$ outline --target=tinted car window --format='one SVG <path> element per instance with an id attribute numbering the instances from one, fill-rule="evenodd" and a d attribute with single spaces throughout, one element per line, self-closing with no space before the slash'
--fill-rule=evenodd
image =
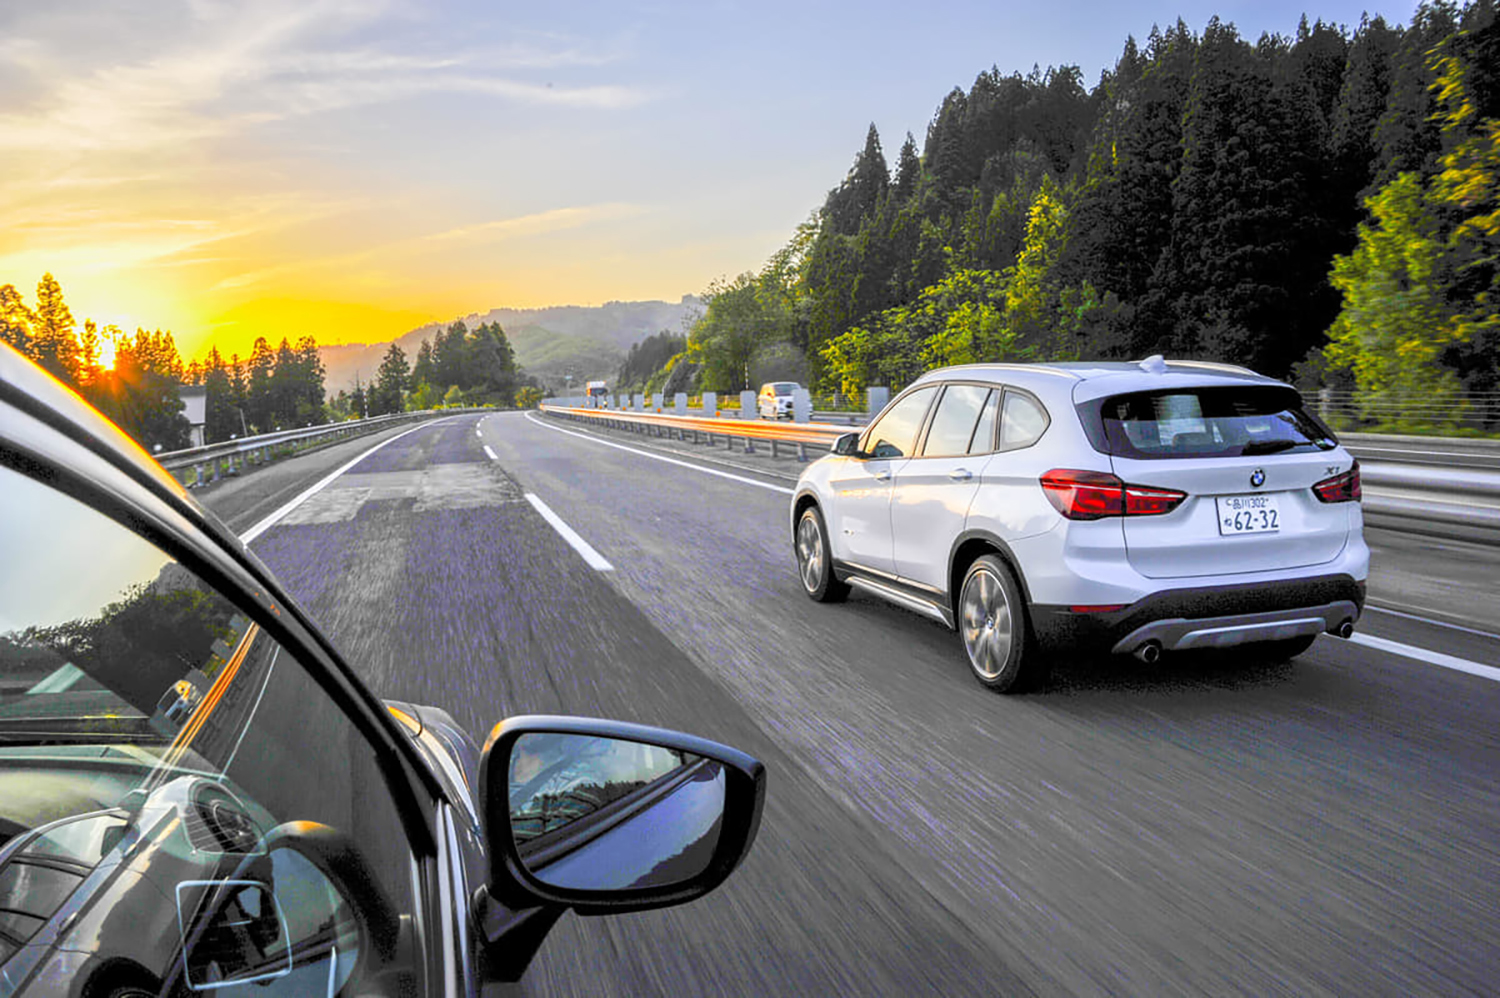
<path id="1" fill-rule="evenodd" d="M 395 916 L 413 913 L 412 855 L 373 750 L 298 662 L 247 614 L 166 553 L 90 507 L 11 470 L 0 467 L 0 720 L 0 910 L 0 979 L 76 973 L 47 963 L 86 953 L 105 975 L 116 959 L 144 969 L 165 987 L 199 989 L 255 980 L 257 995 L 328 993 L 371 964 L 358 914 L 337 884 L 301 852 L 311 821 L 352 842 Z M 50 921 L 67 926 L 56 950 L 25 945 Z M 83 993 L 113 993 L 119 981 L 90 981 Z M 128 856 L 132 876 L 98 876 Z"/>
<path id="2" fill-rule="evenodd" d="M 991 390 L 983 386 L 967 385 L 950 385 L 945 389 L 936 409 L 923 449 L 925 456 L 956 456 L 968 453 L 970 444 Z"/>
<path id="3" fill-rule="evenodd" d="M 905 456 L 913 453 L 915 441 L 932 398 L 936 391 L 936 386 L 927 386 L 912 392 L 897 401 L 882 415 L 867 433 L 865 450 L 877 458 L 888 458 Z"/>
<path id="4" fill-rule="evenodd" d="M 1032 443 L 1041 436 L 1048 424 L 1046 413 L 1037 402 L 1027 396 L 1008 390 L 1005 395 L 1003 416 L 1001 426 L 1001 444 L 1005 447 L 1018 447 Z"/>
<path id="5" fill-rule="evenodd" d="M 1300 396 L 1290 388 L 1250 386 L 1227 386 L 1135 393 L 1106 399 L 1101 410 L 1109 453 L 1134 459 L 1232 457 L 1332 449 L 1337 443 L 1325 428 L 1302 409 Z"/>

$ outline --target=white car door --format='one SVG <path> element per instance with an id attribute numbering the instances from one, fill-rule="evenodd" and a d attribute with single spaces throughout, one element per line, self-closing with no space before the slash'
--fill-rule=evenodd
<path id="1" fill-rule="evenodd" d="M 895 575 L 890 512 L 891 487 L 896 476 L 910 460 L 931 403 L 937 394 L 937 386 L 923 386 L 895 400 L 861 438 L 861 451 L 868 456 L 840 458 L 828 479 L 833 495 L 828 526 L 836 558 L 883 575 Z"/>
<path id="2" fill-rule="evenodd" d="M 896 574 L 903 580 L 941 593 L 947 589 L 947 558 L 954 540 L 963 530 L 967 512 L 979 488 L 982 470 L 994 449 L 1000 390 L 977 384 L 949 384 L 942 393 L 918 455 L 906 462 L 896 475 L 891 500 L 891 521 Z"/>

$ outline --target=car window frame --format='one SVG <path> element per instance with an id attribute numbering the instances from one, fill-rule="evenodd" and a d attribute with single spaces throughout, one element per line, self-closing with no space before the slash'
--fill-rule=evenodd
<path id="1" fill-rule="evenodd" d="M 68 497 L 152 545 L 191 572 L 250 619 L 295 660 L 364 739 L 389 793 L 412 859 L 413 904 L 421 924 L 463 926 L 466 913 L 456 919 L 441 910 L 446 889 L 440 886 L 449 863 L 461 867 L 460 856 L 446 856 L 448 845 L 441 840 L 439 812 L 443 806 L 456 807 L 395 718 L 331 648 L 249 550 L 229 551 L 208 531 L 111 460 L 61 433 L 66 447 L 77 449 L 76 455 L 58 455 L 55 447 L 35 448 L 9 427 L 0 441 L 0 466 Z M 430 939 L 413 955 L 428 982 L 444 981 L 448 968 L 443 946 Z M 44 433 L 58 434 L 57 427 L 45 426 Z"/>
<path id="2" fill-rule="evenodd" d="M 868 445 L 874 431 L 887 414 L 908 397 L 922 390 L 936 389 L 918 425 L 912 446 L 913 454 L 904 454 L 897 457 L 884 457 L 876 458 L 871 455 L 868 460 L 908 460 L 917 458 L 925 441 L 926 432 L 934 411 L 937 401 L 941 397 L 945 382 L 925 382 L 910 386 L 885 406 L 860 436 L 860 452 L 868 453 Z"/>
<path id="3" fill-rule="evenodd" d="M 911 455 L 912 459 L 934 458 L 939 459 L 949 459 L 984 456 L 993 452 L 1001 418 L 997 418 L 990 448 L 983 451 L 968 450 L 959 454 L 928 454 L 926 449 L 931 428 L 942 402 L 950 388 L 961 386 L 984 388 L 990 393 L 1001 395 L 1001 415 L 1003 415 L 1003 387 L 989 382 L 974 380 L 955 380 L 940 383 L 941 391 L 931 406 L 924 420 L 915 454 Z M 989 404 L 990 398 L 987 394 L 979 410 L 982 418 L 984 406 Z M 973 445 L 973 434 L 977 427 L 979 421 L 976 417 L 976 423 L 970 434 L 969 447 Z"/>
<path id="4" fill-rule="evenodd" d="M 993 453 L 1008 453 L 1026 449 L 1034 446 L 1044 438 L 1053 421 L 1050 412 L 1040 398 L 1030 391 L 1007 384 L 1003 386 L 1004 394 L 1000 401 L 999 417 L 996 421 Z M 1026 442 L 1007 445 L 1002 442 L 1006 402 L 1010 394 L 1019 395 L 1034 404 L 1041 413 L 1044 421 L 1041 429 L 1034 438 Z"/>

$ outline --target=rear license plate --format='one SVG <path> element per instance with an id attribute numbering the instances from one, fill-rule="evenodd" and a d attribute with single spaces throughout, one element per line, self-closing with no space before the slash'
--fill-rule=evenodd
<path id="1" fill-rule="evenodd" d="M 1234 535 L 1251 533 L 1274 532 L 1279 531 L 1279 511 L 1276 497 L 1272 495 L 1258 494 L 1216 497 L 1216 505 L 1220 535 Z"/>

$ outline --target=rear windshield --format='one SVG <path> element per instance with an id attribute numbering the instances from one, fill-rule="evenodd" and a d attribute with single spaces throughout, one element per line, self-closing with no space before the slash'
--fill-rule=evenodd
<path id="1" fill-rule="evenodd" d="M 796 383 L 777 383 L 773 385 L 774 393 L 778 395 L 789 395 L 800 386 Z"/>
<path id="2" fill-rule="evenodd" d="M 1100 412 L 1107 452 L 1115 456 L 1147 459 L 1233 457 L 1330 450 L 1338 444 L 1330 431 L 1302 408 L 1300 396 L 1292 388 L 1237 386 L 1223 386 L 1134 393 L 1104 399 Z"/>

